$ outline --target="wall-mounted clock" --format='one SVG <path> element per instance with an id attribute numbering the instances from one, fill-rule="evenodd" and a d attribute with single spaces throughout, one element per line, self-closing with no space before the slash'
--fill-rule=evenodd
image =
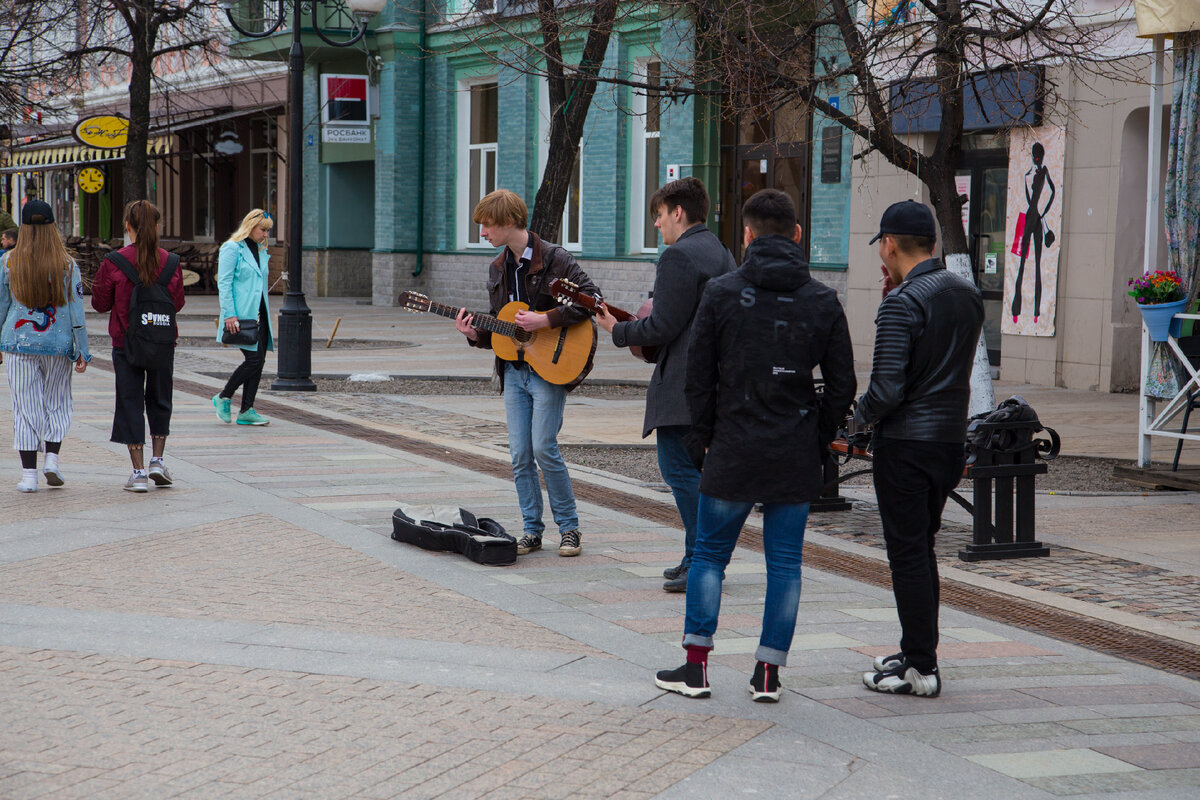
<path id="1" fill-rule="evenodd" d="M 96 167 L 85 167 L 78 172 L 77 179 L 77 183 L 81 190 L 87 193 L 98 193 L 104 188 L 105 182 L 105 176 L 103 171 Z"/>

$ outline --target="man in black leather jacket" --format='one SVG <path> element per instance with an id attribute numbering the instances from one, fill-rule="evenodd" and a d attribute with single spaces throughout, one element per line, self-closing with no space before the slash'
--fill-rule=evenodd
<path id="1" fill-rule="evenodd" d="M 801 588 L 802 549 L 810 502 L 821 494 L 823 456 L 854 396 L 856 384 L 848 325 L 836 291 L 811 278 L 792 201 L 777 189 L 764 189 L 752 195 L 743 208 L 745 257 L 739 270 L 709 279 L 697 310 L 689 344 L 685 391 L 692 422 L 686 445 L 701 471 L 697 537 L 687 584 L 684 644 L 687 662 L 679 669 L 659 671 L 655 680 L 658 687 L 691 697 L 709 697 L 706 667 L 717 627 L 723 578 L 743 525 L 755 503 L 763 503 L 763 543 L 768 571 L 762 627 L 750 689 L 755 702 L 777 701 L 780 695 L 778 668 L 785 665 L 793 637 Z M 818 399 L 812 376 L 819 366 L 825 389 Z"/>
<path id="2" fill-rule="evenodd" d="M 876 691 L 934 697 L 942 690 L 937 665 L 939 583 L 934 545 L 946 500 L 962 476 L 972 365 L 984 315 L 981 297 L 974 284 L 947 271 L 939 259 L 932 257 L 937 235 L 933 214 L 927 206 L 910 200 L 891 205 L 884 213 L 876 240 L 889 282 L 896 287 L 884 297 L 877 313 L 873 365 L 869 386 L 857 404 L 856 419 L 873 427 L 873 473 L 901 629 L 900 653 L 875 659 L 873 671 L 863 674 L 864 685 Z"/>

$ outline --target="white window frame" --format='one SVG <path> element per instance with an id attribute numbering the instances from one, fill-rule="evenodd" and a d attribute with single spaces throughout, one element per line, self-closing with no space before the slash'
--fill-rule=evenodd
<path id="1" fill-rule="evenodd" d="M 569 187 L 561 223 L 561 245 L 569 251 L 578 252 L 582 250 L 582 235 L 583 228 L 581 215 L 583 204 L 582 179 L 583 150 L 581 138 L 578 157 L 579 171 L 579 203 L 573 208 L 577 218 L 576 223 L 579 239 L 574 241 L 567 238 L 570 227 L 572 207 Z M 539 113 L 538 134 L 539 138 L 538 155 L 538 176 L 539 186 L 548 159 L 550 120 L 550 114 L 547 79 L 541 79 L 539 83 Z"/>
<path id="2" fill-rule="evenodd" d="M 471 145 L 470 137 L 471 90 L 473 86 L 499 82 L 496 75 L 459 80 L 457 95 L 457 176 L 456 187 L 458 214 L 458 237 L 460 249 L 491 249 L 491 245 L 480 236 L 478 242 L 471 242 L 471 226 L 475 225 L 472 220 L 470 173 L 470 157 L 472 149 L 483 152 L 481 164 L 486 163 L 486 154 L 490 152 L 496 163 L 495 175 L 498 174 L 498 148 L 496 142 Z M 481 192 L 480 197 L 487 193 Z"/>
<path id="3" fill-rule="evenodd" d="M 648 226 L 653 226 L 648 217 L 647 198 L 645 191 L 646 179 L 647 139 L 661 140 L 661 131 L 646 131 L 647 94 L 642 90 L 633 88 L 632 93 L 632 114 L 630 118 L 631 152 L 631 162 L 629 187 L 631 216 L 628 228 L 630 232 L 629 251 L 636 254 L 658 253 L 657 238 L 655 247 L 649 248 L 644 245 Z M 657 60 L 649 57 L 635 60 L 635 80 L 646 80 L 648 76 L 648 66 Z M 659 153 L 661 174 L 661 146 Z M 660 107 L 660 125 L 661 129 L 661 111 Z"/>

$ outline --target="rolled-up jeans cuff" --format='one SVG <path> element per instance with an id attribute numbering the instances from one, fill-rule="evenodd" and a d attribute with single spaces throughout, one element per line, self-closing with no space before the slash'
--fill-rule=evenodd
<path id="1" fill-rule="evenodd" d="M 760 644 L 757 648 L 755 654 L 756 660 L 778 666 L 787 666 L 787 653 L 788 652 L 766 647 Z"/>
<path id="2" fill-rule="evenodd" d="M 713 638 L 710 636 L 703 636 L 696 634 L 685 633 L 683 640 L 683 647 L 694 646 L 705 647 L 710 649 L 713 648 Z"/>

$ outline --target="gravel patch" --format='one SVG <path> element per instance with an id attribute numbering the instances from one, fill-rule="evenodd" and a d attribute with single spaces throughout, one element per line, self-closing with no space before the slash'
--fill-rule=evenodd
<path id="1" fill-rule="evenodd" d="M 393 340 L 368 340 L 348 338 L 335 339 L 330 349 L 339 350 L 351 349 L 360 350 L 385 349 L 398 349 L 414 347 L 416 343 Z M 177 346 L 181 348 L 218 348 L 224 346 L 215 341 L 215 330 L 213 336 L 180 336 L 177 341 Z M 111 345 L 110 337 L 106 334 L 89 334 L 88 341 L 91 348 L 107 347 Z M 325 342 L 314 338 L 313 349 L 325 349 Z"/>
<path id="2" fill-rule="evenodd" d="M 352 381 L 344 379 L 314 378 L 319 392 L 338 392 L 405 395 L 414 396 L 446 395 L 467 396 L 498 396 L 497 388 L 490 379 L 461 379 L 395 378 L 385 381 Z M 609 384 L 586 382 L 572 391 L 572 396 L 620 400 L 645 398 L 646 386 L 631 384 Z"/>
<path id="3" fill-rule="evenodd" d="M 1119 459 L 1072 456 L 1061 456 L 1047 463 L 1048 473 L 1037 477 L 1037 490 L 1061 493 L 1094 494 L 1148 493 L 1153 490 L 1114 478 L 1112 474 L 1114 466 L 1132 464 Z M 415 396 L 463 395 L 478 396 L 497 396 L 492 380 L 456 378 L 441 379 L 400 377 L 382 381 L 357 381 L 323 378 L 314 379 L 319 393 L 384 394 Z M 564 444 L 559 446 L 569 463 L 617 474 L 639 482 L 662 484 L 654 445 L 594 445 Z M 601 399 L 624 400 L 645 398 L 646 386 L 637 384 L 586 382 L 573 391 L 573 395 Z M 846 480 L 848 486 L 872 486 L 872 476 L 868 473 Z M 868 467 L 867 461 L 855 460 L 841 469 L 843 474 Z M 960 489 L 971 489 L 972 481 L 965 479 L 960 483 Z"/>
<path id="4" fill-rule="evenodd" d="M 1067 456 L 1061 456 L 1047 463 L 1048 473 L 1038 477 L 1036 484 L 1038 490 L 1065 493 L 1095 494 L 1148 493 L 1152 491 L 1141 486 L 1112 478 L 1112 469 L 1119 464 L 1127 465 L 1132 462 L 1115 459 Z M 571 463 L 619 474 L 641 482 L 662 483 L 662 477 L 658 469 L 656 453 L 652 446 L 647 448 L 599 446 L 560 445 L 565 458 Z M 846 480 L 846 486 L 872 486 L 870 473 Z M 855 460 L 851 465 L 842 468 L 842 474 L 870 466 L 866 462 Z M 960 489 L 970 489 L 973 483 L 965 478 L 960 484 Z"/>

